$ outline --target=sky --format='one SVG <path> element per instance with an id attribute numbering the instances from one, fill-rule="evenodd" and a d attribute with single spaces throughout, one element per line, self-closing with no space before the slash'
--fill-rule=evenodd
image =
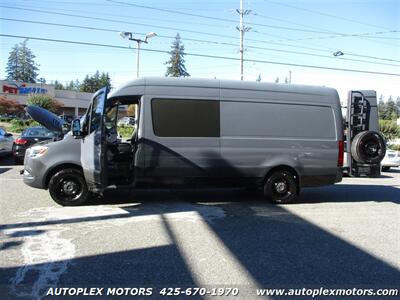
<path id="1" fill-rule="evenodd" d="M 80 45 L 30 39 L 28 45 L 35 55 L 40 70 L 39 75 L 49 83 L 55 80 L 65 83 L 75 79 L 82 80 L 86 74 L 92 74 L 97 70 L 110 73 L 114 87 L 136 77 L 136 43 L 122 38 L 117 33 L 121 31 L 133 32 L 135 38 L 143 39 L 147 32 L 154 32 L 158 35 L 150 39 L 148 44 L 142 44 L 140 55 L 140 76 L 164 76 L 170 49 L 175 36 L 179 32 L 186 54 L 186 67 L 191 76 L 197 78 L 240 79 L 239 44 L 239 16 L 237 10 L 241 0 L 73 0 L 0 0 L 0 34 L 111 45 L 131 48 L 114 48 Z M 249 12 L 244 17 L 244 25 L 250 29 L 244 36 L 245 59 L 244 68 L 244 80 L 255 81 L 260 74 L 262 82 L 274 82 L 278 76 L 282 83 L 291 72 L 291 83 L 332 87 L 338 90 L 342 102 L 346 100 L 348 90 L 374 89 L 386 99 L 391 95 L 395 100 L 400 94 L 400 0 L 387 0 L 243 0 L 244 9 Z M 5 69 L 10 50 L 16 43 L 23 42 L 22 38 L 0 36 L 0 80 L 6 77 Z M 320 67 L 359 70 L 365 72 L 352 72 L 324 69 Z M 192 56 L 196 54 L 223 57 L 228 59 Z M 332 54 L 340 50 L 344 55 L 337 57 Z M 73 28 L 54 24 L 92 28 Z M 372 74 L 367 72 L 387 73 L 396 75 Z M 320 68 L 311 68 L 297 65 L 315 66 Z M 29 23 L 25 21 L 48 23 L 46 24 Z"/>

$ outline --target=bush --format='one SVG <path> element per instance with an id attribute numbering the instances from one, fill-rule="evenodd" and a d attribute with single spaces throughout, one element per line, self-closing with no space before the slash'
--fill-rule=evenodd
<path id="1" fill-rule="evenodd" d="M 400 151 L 400 144 L 391 144 L 393 145 L 389 145 L 388 148 L 392 150 L 399 151 Z"/>
<path id="2" fill-rule="evenodd" d="M 12 119 L 14 120 L 11 120 L 9 128 L 8 126 L 8 131 L 14 132 L 16 133 L 20 133 L 26 128 L 34 126 L 40 126 L 40 124 L 32 119 L 28 120 Z"/>
<path id="3" fill-rule="evenodd" d="M 63 105 L 52 97 L 52 96 L 45 94 L 33 94 L 28 98 L 27 103 L 29 105 L 35 105 L 41 107 L 54 113 L 59 113 Z"/>
<path id="4" fill-rule="evenodd" d="M 388 120 L 379 120 L 379 123 L 380 131 L 388 141 L 400 137 L 400 128 L 396 123 L 396 121 Z"/>

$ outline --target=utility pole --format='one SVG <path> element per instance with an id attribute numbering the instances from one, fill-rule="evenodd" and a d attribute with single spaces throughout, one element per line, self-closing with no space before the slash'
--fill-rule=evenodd
<path id="1" fill-rule="evenodd" d="M 291 84 L 292 76 L 292 72 L 293 71 L 289 70 L 289 84 Z"/>
<path id="2" fill-rule="evenodd" d="M 248 15 L 251 11 L 252 10 L 243 10 L 243 0 L 240 0 L 240 9 L 235 10 L 239 13 L 240 19 L 240 23 L 239 27 L 236 27 L 238 30 L 240 34 L 240 50 L 239 48 L 240 56 L 240 68 L 241 80 L 243 80 L 244 74 L 243 59 L 244 61 L 244 33 L 249 31 L 250 29 L 251 31 L 251 27 L 248 27 L 244 26 L 244 15 Z"/>

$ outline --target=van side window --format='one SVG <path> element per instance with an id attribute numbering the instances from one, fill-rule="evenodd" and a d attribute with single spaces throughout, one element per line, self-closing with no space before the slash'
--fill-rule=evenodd
<path id="1" fill-rule="evenodd" d="M 103 114 L 104 105 L 104 101 L 100 101 L 102 96 L 104 95 L 100 94 L 93 100 L 91 115 L 90 118 L 90 132 L 88 133 L 91 133 L 97 129 L 100 126 L 101 122 L 101 118 Z"/>
<path id="2" fill-rule="evenodd" d="M 220 102 L 211 100 L 185 100 L 179 99 L 175 100 L 171 99 L 153 99 L 151 103 L 154 134 L 160 137 L 220 137 Z"/>

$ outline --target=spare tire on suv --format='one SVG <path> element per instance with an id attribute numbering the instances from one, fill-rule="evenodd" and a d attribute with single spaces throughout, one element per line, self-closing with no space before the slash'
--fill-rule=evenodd
<path id="1" fill-rule="evenodd" d="M 364 131 L 357 134 L 352 141 L 351 148 L 351 154 L 354 160 L 360 163 L 371 164 L 379 163 L 384 158 L 386 150 L 385 141 L 381 134 L 377 132 L 373 131 Z"/>

